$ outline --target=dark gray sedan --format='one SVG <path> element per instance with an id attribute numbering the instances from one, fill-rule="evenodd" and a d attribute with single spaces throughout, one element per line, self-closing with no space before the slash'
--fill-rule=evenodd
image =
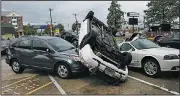
<path id="1" fill-rule="evenodd" d="M 21 73 L 23 72 L 25 68 L 33 68 L 43 69 L 58 73 L 58 75 L 62 78 L 71 78 L 75 73 L 84 72 L 88 72 L 87 68 L 82 64 L 81 63 L 78 54 L 78 50 L 70 43 L 62 39 L 57 37 L 45 36 L 33 36 L 31 37 L 24 37 L 14 40 L 8 48 L 7 52 L 7 56 L 6 61 L 12 68 L 12 70 L 16 73 Z"/>

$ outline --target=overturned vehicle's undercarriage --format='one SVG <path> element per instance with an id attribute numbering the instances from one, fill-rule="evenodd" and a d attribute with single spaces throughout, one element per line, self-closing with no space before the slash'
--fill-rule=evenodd
<path id="1" fill-rule="evenodd" d="M 89 68 L 90 72 L 93 74 L 97 74 L 101 73 L 101 77 L 102 75 L 102 74 L 110 79 L 112 79 L 113 82 L 107 82 L 110 83 L 115 83 L 125 81 L 128 75 L 128 69 L 127 67 L 130 63 L 132 59 L 132 58 L 131 54 L 127 53 L 121 53 L 118 48 L 116 42 L 108 29 L 108 27 L 103 23 L 93 16 L 94 14 L 94 12 L 90 11 L 87 15 L 84 21 L 81 23 L 81 27 L 79 35 L 79 54 L 84 65 Z"/>

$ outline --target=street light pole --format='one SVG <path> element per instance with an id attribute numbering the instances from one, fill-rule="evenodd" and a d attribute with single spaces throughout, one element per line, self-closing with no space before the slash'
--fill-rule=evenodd
<path id="1" fill-rule="evenodd" d="M 52 22 L 52 18 L 51 11 L 54 9 L 49 8 L 50 13 L 50 17 L 51 21 L 50 20 L 51 24 L 51 37 L 52 35 L 53 29 Z"/>
<path id="2" fill-rule="evenodd" d="M 77 16 L 76 12 L 75 14 L 73 14 L 75 17 L 76 22 L 76 26 L 77 36 L 78 34 L 78 23 L 76 15 Z"/>

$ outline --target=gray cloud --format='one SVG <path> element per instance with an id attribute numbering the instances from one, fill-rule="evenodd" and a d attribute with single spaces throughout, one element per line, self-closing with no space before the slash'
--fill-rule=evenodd
<path id="1" fill-rule="evenodd" d="M 55 9 L 52 12 L 53 21 L 59 23 L 63 23 L 66 29 L 68 28 L 68 24 L 70 25 L 70 29 L 72 24 L 74 21 L 75 23 L 75 17 L 74 19 L 73 13 L 79 13 L 77 16 L 78 21 L 81 22 L 84 18 L 90 9 L 94 11 L 95 12 L 95 16 L 101 20 L 102 20 L 105 24 L 107 20 L 106 19 L 108 12 L 108 10 L 107 10 L 110 5 L 111 1 L 2 1 L 2 10 L 14 10 L 18 12 L 19 14 L 23 15 L 24 24 L 26 24 L 29 22 L 32 24 L 46 24 L 47 21 L 50 21 L 49 14 L 49 8 Z M 136 12 L 140 13 L 140 20 L 142 20 L 143 10 L 147 9 L 146 5 L 148 1 L 120 1 L 117 3 L 121 4 L 121 9 L 126 12 Z M 126 17 L 125 17 L 126 19 L 128 18 Z"/>

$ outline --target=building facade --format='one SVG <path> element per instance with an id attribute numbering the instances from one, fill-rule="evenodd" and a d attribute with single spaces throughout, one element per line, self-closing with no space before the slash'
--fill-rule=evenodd
<path id="1" fill-rule="evenodd" d="M 17 37 L 17 36 L 20 37 L 18 36 L 23 36 L 24 35 L 23 28 L 23 16 L 22 16 L 18 13 L 14 11 L 2 11 L 1 18 L 1 23 L 10 23 L 14 26 L 15 30 L 16 31 L 14 35 Z"/>

